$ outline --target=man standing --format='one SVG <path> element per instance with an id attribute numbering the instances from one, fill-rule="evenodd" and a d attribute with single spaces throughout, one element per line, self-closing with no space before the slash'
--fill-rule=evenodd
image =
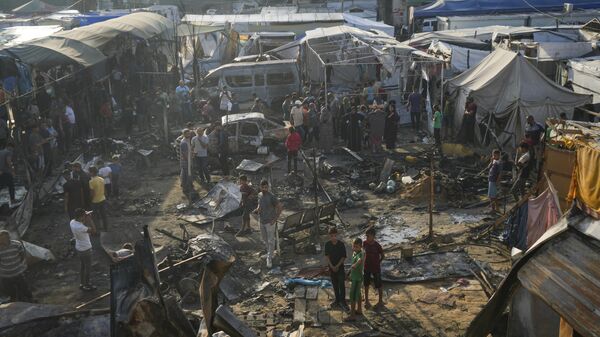
<path id="1" fill-rule="evenodd" d="M 417 132 L 420 130 L 421 114 L 421 94 L 414 89 L 410 95 L 409 94 L 407 107 L 410 112 L 412 125 L 415 132 Z"/>
<path id="2" fill-rule="evenodd" d="M 101 160 L 100 159 L 97 163 L 97 167 L 99 167 L 98 174 L 104 181 L 105 187 L 105 195 L 107 199 L 110 199 L 112 191 L 112 169 Z"/>
<path id="3" fill-rule="evenodd" d="M 80 270 L 80 284 L 79 288 L 84 291 L 92 291 L 97 288 L 91 284 L 90 277 L 92 262 L 92 246 L 90 238 L 90 234 L 94 234 L 96 231 L 93 221 L 89 213 L 80 208 L 75 210 L 75 217 L 70 222 L 70 227 L 75 240 L 75 249 L 80 260 L 81 269 Z"/>
<path id="4" fill-rule="evenodd" d="M 337 239 L 337 230 L 335 227 L 331 227 L 328 231 L 330 239 L 325 245 L 324 251 L 328 266 L 335 295 L 335 300 L 331 303 L 331 307 L 339 306 L 343 309 L 348 310 L 348 306 L 345 299 L 345 281 L 344 262 L 347 256 L 345 246 L 343 242 Z"/>
<path id="5" fill-rule="evenodd" d="M 81 182 L 72 178 L 70 170 L 64 170 L 62 173 L 63 177 L 66 181 L 63 185 L 64 197 L 64 201 L 65 213 L 66 211 L 70 219 L 75 219 L 75 210 L 79 208 L 83 208 L 85 207 L 83 190 Z"/>
<path id="6" fill-rule="evenodd" d="M 210 183 L 210 173 L 208 169 L 208 145 L 209 141 L 208 137 L 205 133 L 203 128 L 198 128 L 196 134 L 192 139 L 192 149 L 195 155 L 195 160 L 200 180 L 202 184 L 206 184 Z"/>
<path id="7" fill-rule="evenodd" d="M 518 172 L 518 176 L 511 189 L 511 193 L 513 194 L 515 201 L 519 201 L 520 199 L 525 193 L 526 182 L 529 177 L 531 165 L 531 159 L 529 149 L 529 145 L 523 141 L 518 148 L 518 152 L 520 156 L 517 162 Z"/>
<path id="8" fill-rule="evenodd" d="M 290 121 L 292 125 L 293 125 L 295 129 L 300 135 L 303 140 L 305 139 L 306 133 L 303 125 L 304 123 L 304 114 L 301 106 L 302 102 L 298 100 L 294 102 L 294 106 L 291 110 L 290 115 Z"/>
<path id="9" fill-rule="evenodd" d="M 381 145 L 384 133 L 385 128 L 386 116 L 385 112 L 378 106 L 373 106 L 374 110 L 368 113 L 366 118 L 369 125 L 370 134 L 369 141 L 370 141 L 371 149 L 373 153 L 379 153 L 381 149 Z"/>
<path id="10" fill-rule="evenodd" d="M 193 190 L 193 184 L 191 172 L 192 147 L 191 142 L 192 134 L 189 129 L 183 129 L 183 138 L 180 144 L 180 185 L 185 196 L 189 197 Z"/>
<path id="11" fill-rule="evenodd" d="M 442 145 L 441 136 L 442 124 L 443 116 L 441 111 L 439 107 L 440 106 L 436 104 L 433 108 L 434 112 L 433 116 L 433 120 L 434 136 L 436 148 L 437 146 L 440 151 L 441 154 Z"/>
<path id="12" fill-rule="evenodd" d="M 220 94 L 220 102 L 219 107 L 222 115 L 226 115 L 231 109 L 231 99 L 232 95 L 231 94 L 227 89 L 227 87 L 223 87 L 223 88 Z"/>
<path id="13" fill-rule="evenodd" d="M 283 120 L 289 120 L 291 107 L 292 104 L 291 97 L 290 95 L 286 95 L 284 100 L 282 104 L 282 110 Z"/>
<path id="14" fill-rule="evenodd" d="M 76 124 L 76 119 L 74 111 L 72 107 L 73 103 L 70 99 L 66 105 L 65 109 L 63 126 L 65 137 L 65 150 L 67 151 L 69 150 L 74 137 L 74 135 Z"/>
<path id="15" fill-rule="evenodd" d="M 532 152 L 533 157 L 532 159 L 536 165 L 533 166 L 537 168 L 537 162 L 541 159 L 541 155 L 540 142 L 542 137 L 545 133 L 545 127 L 536 121 L 532 115 L 528 115 L 526 120 L 525 131 L 525 138 L 530 139 L 531 143 L 530 151 Z"/>
<path id="16" fill-rule="evenodd" d="M 108 228 L 108 223 L 106 210 L 106 206 L 105 185 L 104 179 L 98 176 L 98 169 L 93 166 L 89 168 L 89 172 L 91 177 L 89 183 L 91 198 L 91 208 L 94 212 L 96 219 L 102 220 L 102 229 L 107 232 Z"/>
<path id="17" fill-rule="evenodd" d="M 1 191 L 4 187 L 8 187 L 10 199 L 10 204 L 12 205 L 16 203 L 15 195 L 14 180 L 15 171 L 12 159 L 14 148 L 14 143 L 8 143 L 4 149 L 0 150 L 0 189 Z"/>
<path id="18" fill-rule="evenodd" d="M 84 209 L 91 209 L 91 194 L 89 184 L 90 178 L 88 174 L 82 170 L 81 164 L 78 162 L 73 162 L 71 165 L 72 173 L 71 173 L 73 180 L 80 184 L 82 188 L 83 195 Z"/>
<path id="19" fill-rule="evenodd" d="M 122 170 L 122 166 L 120 162 L 120 158 L 119 155 L 115 155 L 112 157 L 112 161 L 108 166 L 111 171 L 111 182 L 112 188 L 111 195 L 115 197 L 115 198 L 119 198 L 119 182 Z"/>
<path id="20" fill-rule="evenodd" d="M 462 132 L 464 140 L 464 143 L 474 144 L 475 138 L 475 128 L 476 120 L 477 106 L 472 97 L 469 97 L 465 106 L 465 111 L 463 117 L 463 122 L 462 126 L 463 128 Z"/>
<path id="21" fill-rule="evenodd" d="M 268 269 L 272 268 L 272 260 L 276 242 L 275 243 L 276 238 L 277 224 L 276 222 L 282 211 L 282 206 L 276 197 L 269 190 L 269 182 L 263 179 L 260 184 L 260 189 L 261 191 L 258 196 L 258 206 L 255 211 L 259 216 L 259 220 L 261 235 L 267 249 L 266 265 Z"/>
<path id="22" fill-rule="evenodd" d="M 5 230 L 0 230 L 0 281 L 8 296 L 9 295 L 12 302 L 30 302 L 32 299 L 32 295 L 29 289 L 27 281 L 24 276 L 27 266 L 25 259 L 26 255 L 24 245 L 20 242 L 15 240 L 11 240 L 9 232 Z"/>
<path id="23" fill-rule="evenodd" d="M 228 158 L 229 152 L 229 136 L 228 134 L 222 125 L 217 125 L 216 133 L 218 144 L 218 157 L 224 176 L 228 176 L 229 174 Z"/>
<path id="24" fill-rule="evenodd" d="M 189 86 L 185 85 L 184 81 L 179 81 L 179 85 L 177 86 L 175 91 L 178 101 L 181 105 L 181 110 L 183 113 L 183 117 L 185 121 L 190 120 L 191 116 L 191 99 Z"/>

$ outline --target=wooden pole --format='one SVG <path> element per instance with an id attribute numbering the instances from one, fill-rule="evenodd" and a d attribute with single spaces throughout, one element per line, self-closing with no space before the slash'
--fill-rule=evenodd
<path id="1" fill-rule="evenodd" d="M 430 192 L 429 213 L 429 239 L 433 239 L 433 216 L 434 194 L 434 168 L 433 151 L 430 156 Z"/>

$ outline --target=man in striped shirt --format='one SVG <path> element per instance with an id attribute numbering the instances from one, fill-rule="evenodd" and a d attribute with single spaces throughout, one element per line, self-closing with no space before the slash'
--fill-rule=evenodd
<path id="1" fill-rule="evenodd" d="M 27 268 L 25 260 L 25 250 L 22 243 L 11 239 L 8 231 L 4 230 L 0 230 L 0 279 L 4 292 L 10 296 L 12 302 L 18 301 L 27 302 L 32 301 L 32 295 L 30 291 L 26 280 L 24 274 Z"/>

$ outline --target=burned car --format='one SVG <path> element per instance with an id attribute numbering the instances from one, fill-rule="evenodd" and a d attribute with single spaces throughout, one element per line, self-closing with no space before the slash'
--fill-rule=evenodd
<path id="1" fill-rule="evenodd" d="M 222 117 L 221 122 L 224 129 L 228 134 L 229 138 L 229 151 L 232 153 L 260 153 L 265 154 L 276 146 L 283 144 L 288 134 L 289 122 L 285 121 L 282 123 L 267 118 L 261 113 L 251 112 L 246 113 L 227 115 Z M 218 141 L 214 129 L 209 135 L 209 152 L 216 153 Z"/>

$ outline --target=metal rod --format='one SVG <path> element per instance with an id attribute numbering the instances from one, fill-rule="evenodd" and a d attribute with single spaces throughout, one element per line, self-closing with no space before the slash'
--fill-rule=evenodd
<path id="1" fill-rule="evenodd" d="M 430 157 L 430 192 L 429 213 L 429 239 L 433 239 L 433 216 L 434 194 L 434 161 L 433 150 Z"/>

